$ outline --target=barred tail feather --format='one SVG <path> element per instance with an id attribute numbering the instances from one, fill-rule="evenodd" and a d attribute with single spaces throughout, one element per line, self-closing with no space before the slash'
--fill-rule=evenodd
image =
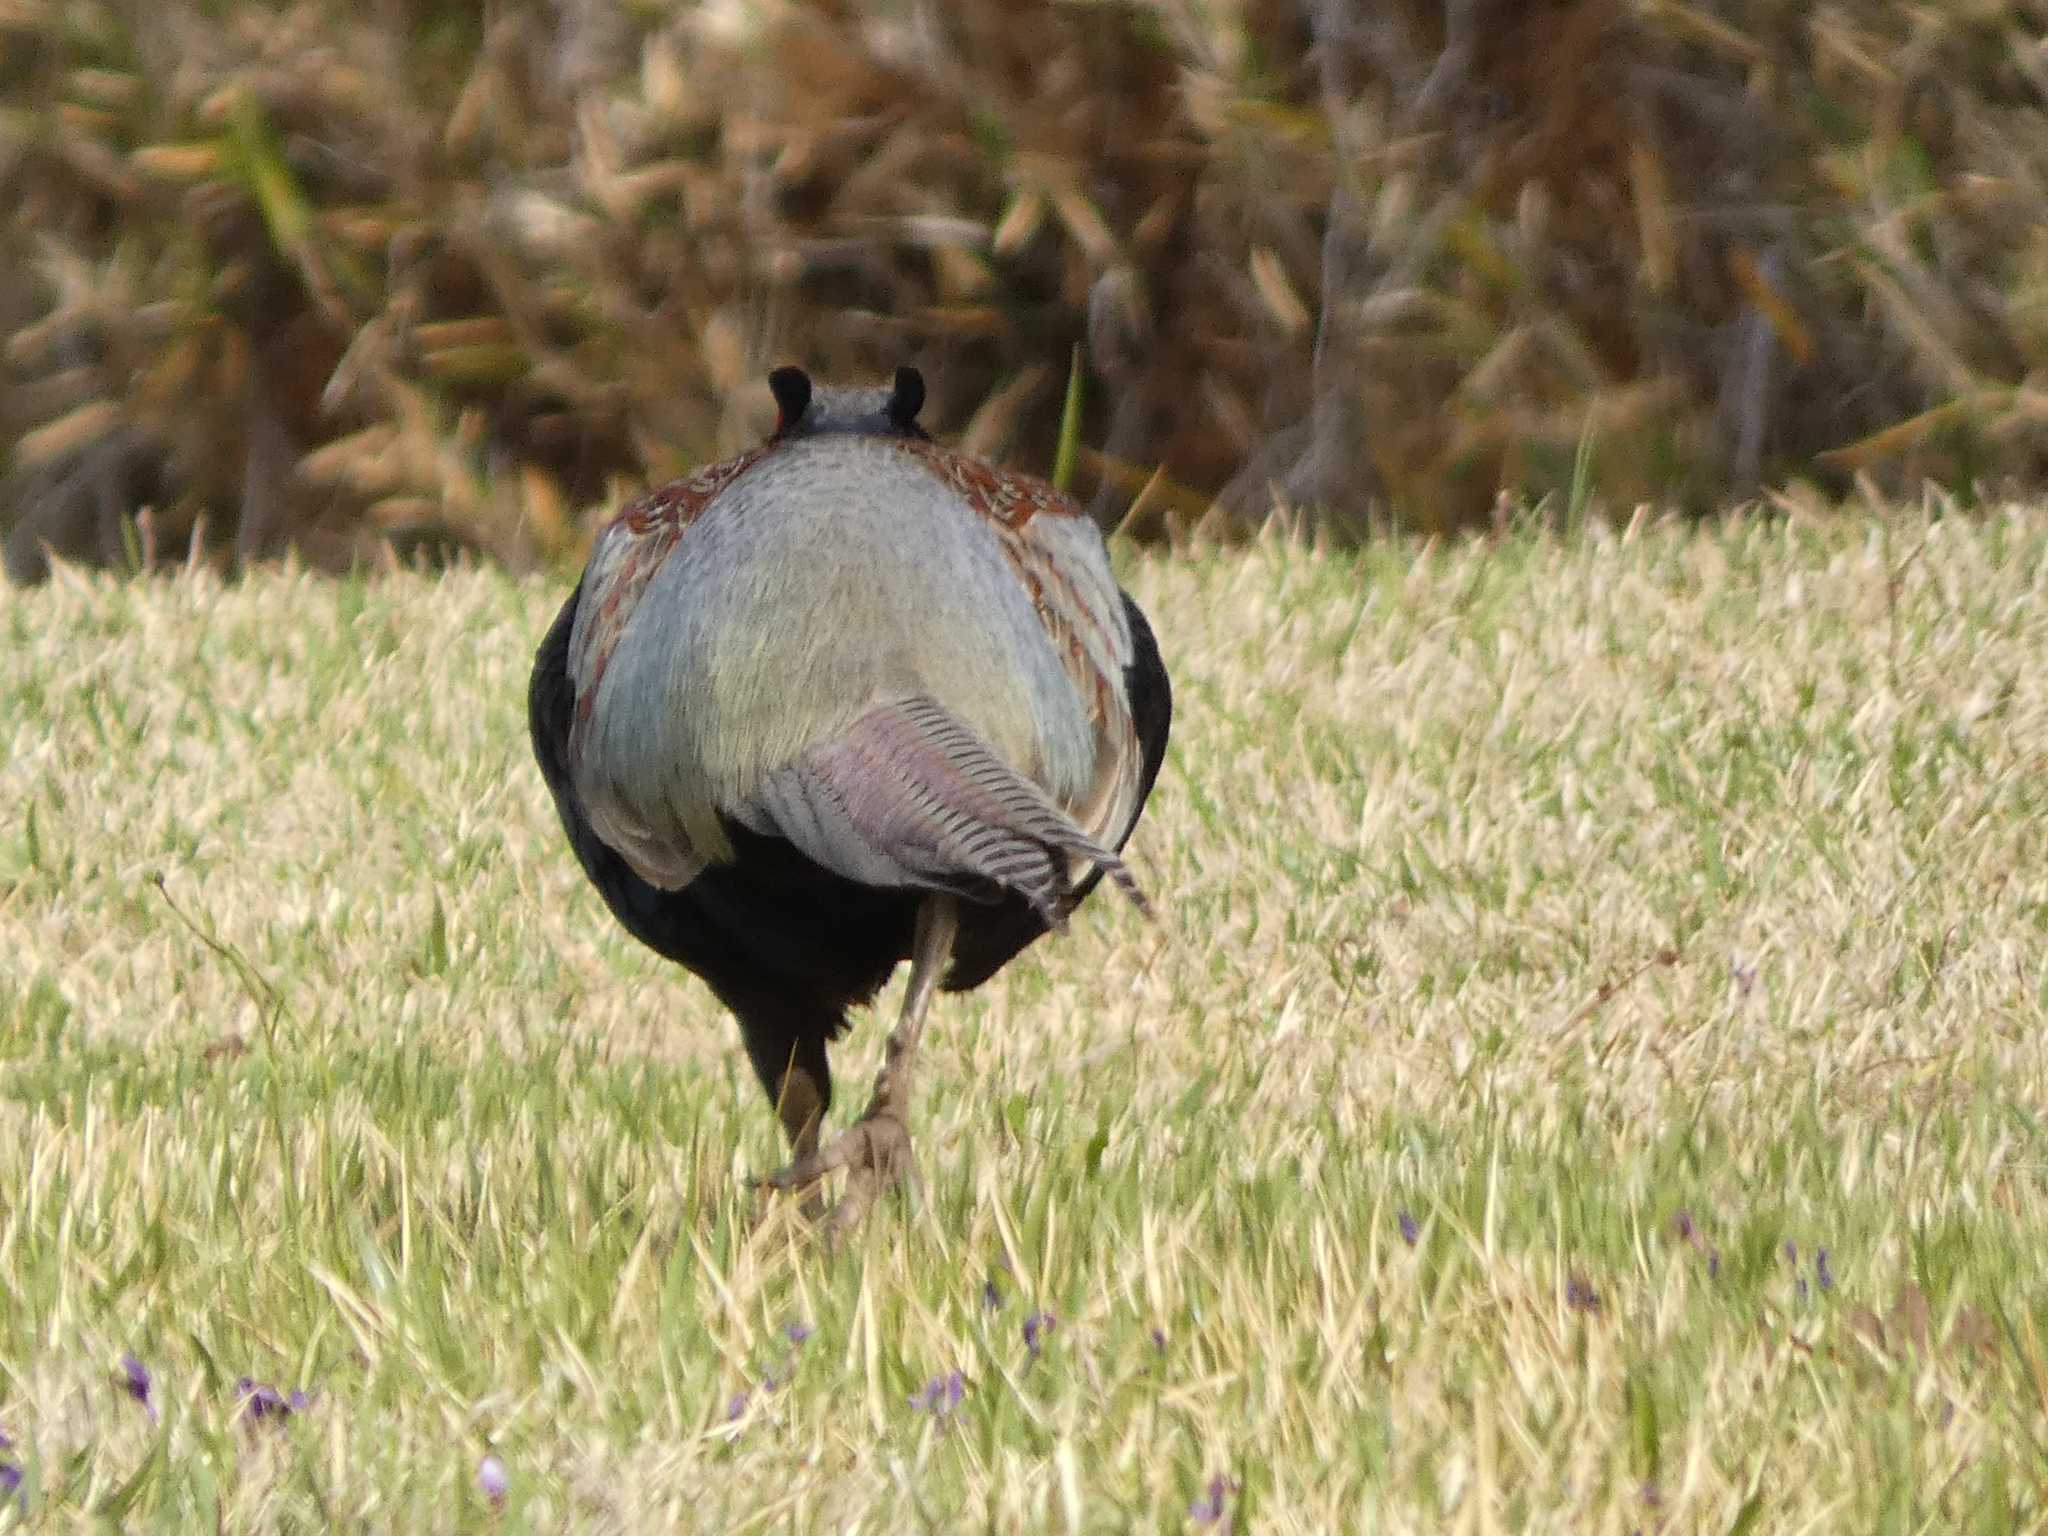
<path id="1" fill-rule="evenodd" d="M 1053 927 L 1063 927 L 1073 888 L 1072 860 L 1101 868 L 1142 910 L 1150 910 L 1126 864 L 1049 799 L 1042 789 L 997 757 L 973 731 L 935 699 L 920 696 L 874 707 L 834 740 L 819 745 L 771 776 L 737 813 L 753 830 L 781 835 L 822 866 L 869 885 L 950 890 L 973 896 L 993 889 L 1020 895 Z"/>

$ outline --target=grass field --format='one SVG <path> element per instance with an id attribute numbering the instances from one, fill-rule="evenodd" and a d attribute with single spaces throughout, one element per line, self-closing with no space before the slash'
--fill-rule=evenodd
<path id="1" fill-rule="evenodd" d="M 563 585 L 479 572 L 334 584 L 284 572 L 242 582 L 59 580 L 0 602 L 0 1426 L 21 1485 L 0 1526 L 185 1530 L 1787 1532 L 2040 1530 L 2048 1507 L 2048 859 L 2048 511 L 2006 510 L 1977 521 L 1766 520 L 1323 556 L 1283 545 L 1130 566 L 1178 685 L 1176 743 L 1133 851 L 1159 917 L 1104 899 L 976 996 L 941 1002 L 920 1065 L 921 1201 L 885 1203 L 844 1252 L 820 1252 L 743 1188 L 782 1151 L 727 1021 L 702 991 L 618 932 L 571 862 L 524 743 L 524 669 Z M 843 1110 L 862 1104 L 884 1030 L 866 1019 L 838 1054 Z M 312 1395 L 289 1414 L 237 1406 L 240 1377 Z"/>

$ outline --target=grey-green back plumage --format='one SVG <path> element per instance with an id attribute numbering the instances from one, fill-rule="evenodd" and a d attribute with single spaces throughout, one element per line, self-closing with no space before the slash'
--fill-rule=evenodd
<path id="1" fill-rule="evenodd" d="M 1051 914 L 1077 872 L 1091 864 L 1124 873 L 1110 848 L 1135 812 L 1135 748 L 1120 676 L 1131 657 L 1131 632 L 1098 530 L 1048 488 L 953 455 L 892 420 L 890 393 L 805 392 L 798 421 L 700 496 L 681 496 L 661 515 L 620 518 L 595 549 L 569 650 L 580 715 L 570 767 L 592 827 L 653 885 L 674 889 L 731 853 L 728 825 L 787 838 L 821 866 L 868 885 L 1017 891 Z"/>

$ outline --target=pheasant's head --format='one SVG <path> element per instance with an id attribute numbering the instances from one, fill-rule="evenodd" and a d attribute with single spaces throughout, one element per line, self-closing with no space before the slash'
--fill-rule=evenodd
<path id="1" fill-rule="evenodd" d="M 930 435 L 916 422 L 925 398 L 925 382 L 916 367 L 899 366 L 890 385 L 872 388 L 815 388 L 809 376 L 798 366 L 780 366 L 769 375 L 769 384 L 779 410 L 771 441 L 830 433 L 894 436 L 925 439 Z"/>

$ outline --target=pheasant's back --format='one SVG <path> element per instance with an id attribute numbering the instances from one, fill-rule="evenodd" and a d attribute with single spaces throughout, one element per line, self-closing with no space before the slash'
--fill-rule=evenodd
<path id="1" fill-rule="evenodd" d="M 1070 808 L 1102 796 L 1104 734 L 1130 637 L 1099 533 L 1065 498 L 918 439 L 832 433 L 775 443 L 709 473 L 717 482 L 651 502 L 616 521 L 593 555 L 570 654 L 579 692 L 577 779 L 636 820 L 673 819 L 700 854 L 720 853 L 719 812 L 747 800 L 771 773 L 844 730 L 877 702 L 928 696 L 954 712 L 1002 759 Z"/>

